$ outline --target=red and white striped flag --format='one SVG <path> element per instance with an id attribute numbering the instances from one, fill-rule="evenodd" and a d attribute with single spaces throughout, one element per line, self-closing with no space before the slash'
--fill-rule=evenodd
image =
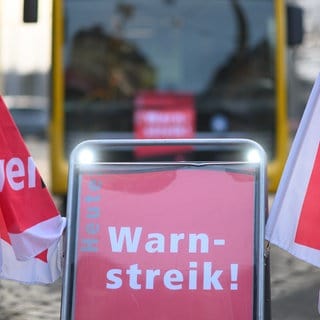
<path id="1" fill-rule="evenodd" d="M 0 278 L 20 281 L 26 283 L 53 283 L 61 274 L 62 246 L 62 234 L 65 227 L 65 218 L 61 217 L 45 185 L 42 180 L 31 156 L 2 98 L 0 96 Z"/>
<path id="2" fill-rule="evenodd" d="M 266 228 L 266 239 L 300 259 L 301 259 L 320 268 L 320 75 L 315 82 L 289 154 L 289 156 L 273 203 L 271 209 Z"/>

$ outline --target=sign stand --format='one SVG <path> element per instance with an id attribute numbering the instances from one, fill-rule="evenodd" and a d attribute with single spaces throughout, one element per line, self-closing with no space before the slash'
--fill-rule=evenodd
<path id="1" fill-rule="evenodd" d="M 61 319 L 115 319 L 119 320 L 180 319 L 198 320 L 221 319 L 270 319 L 269 263 L 264 254 L 264 227 L 267 210 L 266 165 L 265 153 L 257 143 L 246 139 L 156 139 L 152 140 L 92 140 L 81 143 L 73 150 L 70 161 L 67 212 L 68 219 L 65 268 L 63 284 Z M 155 148 L 164 146 L 174 148 L 188 146 L 200 156 L 176 161 L 158 161 L 146 160 L 137 162 L 113 161 L 121 158 L 121 152 L 142 146 Z M 246 156 L 249 152 L 257 157 L 248 160 Z"/>

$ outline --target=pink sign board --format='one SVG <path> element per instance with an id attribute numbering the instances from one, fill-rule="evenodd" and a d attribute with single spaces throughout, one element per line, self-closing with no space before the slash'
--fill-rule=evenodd
<path id="1" fill-rule="evenodd" d="M 194 97 L 190 94 L 183 94 L 156 92 L 143 92 L 137 96 L 135 103 L 134 118 L 134 135 L 136 139 L 169 139 L 194 138 L 196 129 L 195 127 L 196 119 L 196 115 Z M 158 155 L 176 154 L 192 150 L 192 146 L 171 146 L 163 145 L 161 146 L 137 146 L 135 149 L 135 154 L 137 158 L 148 157 Z"/>
<path id="2" fill-rule="evenodd" d="M 163 319 L 170 320 L 253 319 L 254 299 L 254 210 L 255 178 L 254 174 L 208 168 L 183 167 L 170 169 L 126 172 L 122 173 L 112 172 L 100 174 L 84 173 L 80 177 L 75 265 L 73 308 L 74 319 L 97 319 L 138 320 Z"/>

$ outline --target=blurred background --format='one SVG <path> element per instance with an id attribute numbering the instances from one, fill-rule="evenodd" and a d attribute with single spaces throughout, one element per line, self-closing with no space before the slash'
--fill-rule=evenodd
<path id="1" fill-rule="evenodd" d="M 25 24 L 22 19 L 23 5 L 23 0 L 10 1 L 0 0 L 0 91 L 5 98 L 15 117 L 23 133 L 37 133 L 42 134 L 46 131 L 47 115 L 49 104 L 49 74 L 51 66 L 51 34 L 52 12 L 52 0 L 39 1 L 39 14 L 37 23 Z M 291 84 L 297 86 L 299 94 L 291 99 L 289 109 L 292 128 L 295 129 L 302 113 L 312 85 L 320 69 L 320 20 L 318 16 L 320 5 L 319 0 L 289 0 L 288 3 L 299 4 L 304 10 L 304 35 L 303 44 L 288 52 L 289 58 L 294 60 L 294 72 L 298 75 L 299 83 Z M 29 114 L 26 119 L 22 113 L 26 108 Z"/>
<path id="2" fill-rule="evenodd" d="M 46 1 L 41 1 L 39 5 L 39 21 L 35 24 L 27 24 L 23 23 L 22 15 L 23 11 L 23 1 L 14 1 L 0 0 L 0 90 L 12 112 L 17 122 L 23 133 L 35 133 L 40 135 L 44 135 L 44 131 L 47 130 L 47 119 L 49 88 L 48 84 L 51 59 L 51 41 L 52 3 L 50 0 Z"/>

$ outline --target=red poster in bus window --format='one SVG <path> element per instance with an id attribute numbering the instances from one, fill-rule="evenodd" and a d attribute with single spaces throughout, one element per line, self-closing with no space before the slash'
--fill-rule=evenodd
<path id="1" fill-rule="evenodd" d="M 193 138 L 195 134 L 195 112 L 194 99 L 192 95 L 188 94 L 162 93 L 160 92 L 145 92 L 138 95 L 135 102 L 134 121 L 134 134 L 136 139 L 172 139 Z M 177 154 L 192 150 L 192 146 L 180 146 L 175 147 L 169 146 L 139 146 L 135 148 L 135 153 L 138 158 L 158 155 Z"/>
<path id="2" fill-rule="evenodd" d="M 175 169 L 163 171 L 98 175 L 83 175 L 80 182 L 81 188 L 79 196 L 79 224 L 76 259 L 76 279 L 74 303 L 75 319 L 155 320 L 160 319 L 172 320 L 253 319 L 253 255 L 254 233 L 254 179 L 253 175 L 207 169 Z"/>

